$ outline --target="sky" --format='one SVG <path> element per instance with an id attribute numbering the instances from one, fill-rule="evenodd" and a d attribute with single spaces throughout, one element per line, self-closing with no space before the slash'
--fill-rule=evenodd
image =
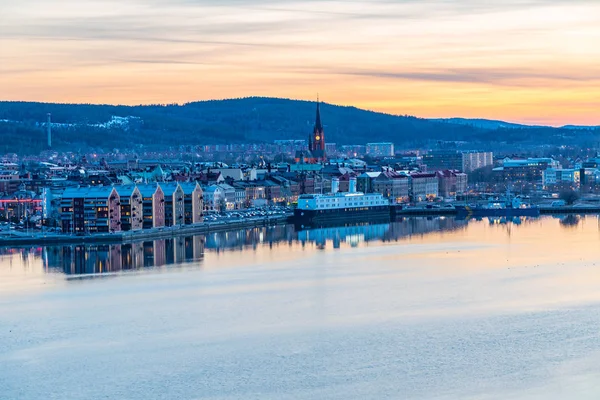
<path id="1" fill-rule="evenodd" d="M 600 125 L 600 0 L 347 0 L 343 1 L 291 0 L 0 0 L 0 100 L 123 104 L 172 103 L 252 96 L 268 96 L 312 100 L 318 96 L 326 102 L 397 114 L 425 117 L 458 117 L 499 119 L 522 123 L 555 125 L 574 124 Z"/>

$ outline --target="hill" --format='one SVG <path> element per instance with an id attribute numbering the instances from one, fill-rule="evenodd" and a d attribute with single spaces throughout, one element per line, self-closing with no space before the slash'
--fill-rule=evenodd
<path id="1" fill-rule="evenodd" d="M 47 112 L 52 114 L 53 148 L 61 150 L 74 150 L 90 148 L 131 148 L 138 145 L 159 148 L 164 146 L 254 142 L 270 142 L 277 139 L 305 139 L 312 128 L 315 112 L 315 102 L 254 97 L 239 99 L 204 101 L 184 104 L 127 106 L 111 105 L 35 103 L 31 102 L 0 102 L 0 153 L 15 152 L 26 154 L 37 153 L 45 148 L 45 120 Z M 598 129 L 564 129 L 493 124 L 492 128 L 480 123 L 470 123 L 466 120 L 430 120 L 409 116 L 399 116 L 322 103 L 321 107 L 327 140 L 340 144 L 362 144 L 375 141 L 388 141 L 407 146 L 421 146 L 434 141 L 464 141 L 478 143 L 504 142 L 513 143 L 562 143 L 566 140 L 595 140 Z"/>

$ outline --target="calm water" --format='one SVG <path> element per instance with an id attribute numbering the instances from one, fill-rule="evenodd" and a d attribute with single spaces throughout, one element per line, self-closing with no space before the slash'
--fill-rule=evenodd
<path id="1" fill-rule="evenodd" d="M 599 399 L 600 393 L 600 226 L 598 217 L 570 217 L 508 222 L 413 218 L 391 224 L 298 232 L 288 226 L 112 246 L 79 246 L 0 249 L 0 399 L 482 399 Z"/>

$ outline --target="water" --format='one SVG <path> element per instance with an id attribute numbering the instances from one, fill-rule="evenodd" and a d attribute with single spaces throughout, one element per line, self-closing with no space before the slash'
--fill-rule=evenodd
<path id="1" fill-rule="evenodd" d="M 544 218 L 533 220 L 460 222 L 450 218 L 413 218 L 391 224 L 298 232 L 287 226 L 113 246 L 75 246 L 0 250 L 0 399 L 388 399 L 596 399 L 600 397 L 600 229 L 598 217 Z"/>

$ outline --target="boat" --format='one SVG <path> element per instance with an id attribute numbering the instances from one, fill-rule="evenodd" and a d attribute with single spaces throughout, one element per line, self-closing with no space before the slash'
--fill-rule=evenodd
<path id="1" fill-rule="evenodd" d="M 505 200 L 490 200 L 488 204 L 464 205 L 455 205 L 456 212 L 459 216 L 478 217 L 503 217 L 507 218 L 522 217 L 537 217 L 540 215 L 540 211 L 539 207 L 524 202 L 519 198 L 510 196 L 508 192 Z"/>
<path id="2" fill-rule="evenodd" d="M 390 205 L 389 200 L 379 193 L 371 193 L 367 194 L 356 191 L 356 179 L 351 177 L 348 192 L 338 192 L 339 183 L 336 179 L 332 180 L 332 192 L 328 194 L 304 194 L 299 196 L 298 205 L 294 212 L 294 222 L 297 227 L 304 228 L 326 225 L 335 222 L 347 223 L 366 222 L 376 222 L 390 221 Z"/>

